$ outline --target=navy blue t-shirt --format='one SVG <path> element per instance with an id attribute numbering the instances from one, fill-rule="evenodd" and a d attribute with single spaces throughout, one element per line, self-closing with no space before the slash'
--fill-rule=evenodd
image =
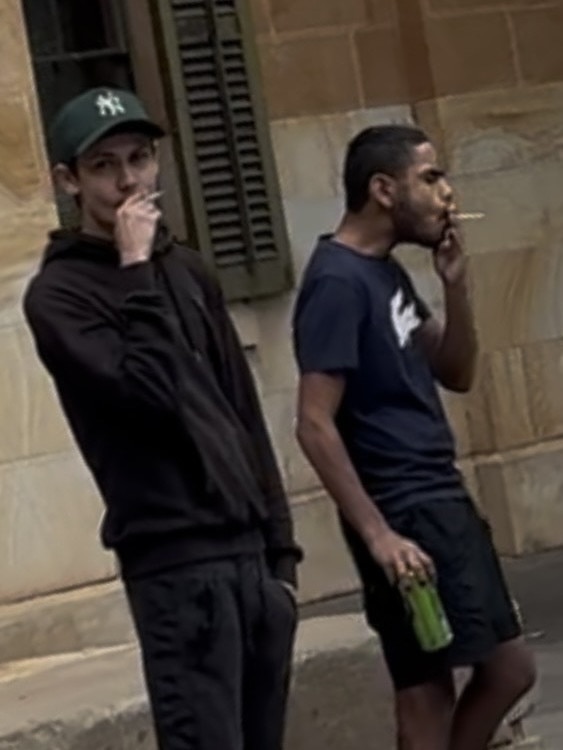
<path id="1" fill-rule="evenodd" d="M 364 256 L 324 235 L 313 253 L 304 275 L 294 314 L 294 345 L 299 368 L 302 373 L 320 372 L 345 375 L 346 385 L 343 400 L 337 418 L 337 425 L 353 464 L 364 486 L 384 512 L 397 512 L 412 504 L 432 499 L 461 497 L 465 495 L 462 479 L 455 465 L 455 445 L 428 361 L 412 335 L 429 315 L 428 308 L 418 296 L 408 275 L 399 263 L 392 258 L 378 259 Z"/>

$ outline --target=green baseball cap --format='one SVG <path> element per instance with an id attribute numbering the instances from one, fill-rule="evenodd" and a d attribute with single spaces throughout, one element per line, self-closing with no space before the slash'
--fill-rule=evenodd
<path id="1" fill-rule="evenodd" d="M 130 91 L 110 88 L 95 88 L 85 92 L 68 102 L 59 112 L 55 118 L 50 129 L 50 136 L 52 155 L 55 163 L 68 163 L 85 152 L 88 148 L 102 138 L 117 132 L 129 131 L 145 133 L 152 138 L 162 138 L 165 134 L 164 130 L 150 119 L 138 97 Z"/>

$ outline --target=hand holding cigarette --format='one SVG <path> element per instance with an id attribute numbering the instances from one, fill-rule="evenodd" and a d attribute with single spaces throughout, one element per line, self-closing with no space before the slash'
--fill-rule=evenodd
<path id="1" fill-rule="evenodd" d="M 161 216 L 161 212 L 155 202 L 162 193 L 154 192 L 149 194 L 143 193 L 134 194 L 121 205 L 117 212 L 115 230 L 116 243 L 120 256 L 122 266 L 129 266 L 148 260 L 152 253 L 152 246 L 158 222 Z"/>

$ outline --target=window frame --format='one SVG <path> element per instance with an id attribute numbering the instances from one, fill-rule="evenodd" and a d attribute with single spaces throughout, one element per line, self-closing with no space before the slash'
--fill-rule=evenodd
<path id="1" fill-rule="evenodd" d="M 150 115 L 168 134 L 159 144 L 161 167 L 160 186 L 163 191 L 162 204 L 167 221 L 175 236 L 200 251 L 208 264 L 214 267 L 227 299 L 231 301 L 248 300 L 280 294 L 292 288 L 294 280 L 289 241 L 271 141 L 269 118 L 264 104 L 255 36 L 247 0 L 203 0 L 215 15 L 217 7 L 234 4 L 242 45 L 259 152 L 261 157 L 261 170 L 267 197 L 265 204 L 274 241 L 273 250 L 268 257 L 256 257 L 251 243 L 243 243 L 244 262 L 237 261 L 230 265 L 218 262 L 207 221 L 207 207 L 203 197 L 192 126 L 187 105 L 186 83 L 181 74 L 179 45 L 173 12 L 174 0 L 116 0 L 121 8 L 110 2 L 118 46 L 85 53 L 62 53 L 62 58 L 78 60 L 111 54 L 124 55 L 127 61 L 127 74 L 131 76 L 137 93 L 143 101 Z M 33 67 L 60 55 L 34 55 L 30 49 Z M 44 121 L 43 105 L 40 98 L 41 117 Z M 52 8 L 57 0 L 48 0 Z M 239 207 L 246 220 L 245 208 Z"/>

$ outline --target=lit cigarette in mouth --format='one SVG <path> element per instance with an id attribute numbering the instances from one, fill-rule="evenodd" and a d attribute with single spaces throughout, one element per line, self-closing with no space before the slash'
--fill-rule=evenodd
<path id="1" fill-rule="evenodd" d="M 482 212 L 475 212 L 473 213 L 463 213 L 455 214 L 455 217 L 460 220 L 479 220 L 485 218 L 485 214 Z"/>

